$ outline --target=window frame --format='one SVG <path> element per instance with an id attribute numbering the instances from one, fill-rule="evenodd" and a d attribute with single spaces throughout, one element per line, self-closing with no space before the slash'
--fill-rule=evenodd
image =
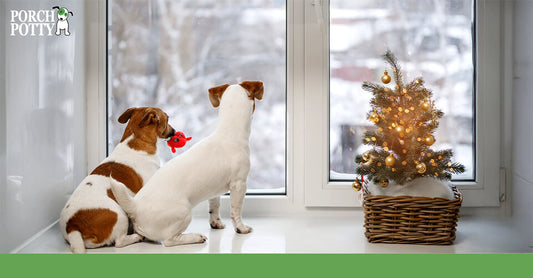
<path id="1" fill-rule="evenodd" d="M 473 206 L 480 207 L 500 205 L 500 194 L 503 180 L 500 162 L 500 133 L 502 122 L 502 112 L 500 106 L 500 99 L 506 95 L 500 93 L 501 83 L 501 64 L 500 27 L 503 23 L 500 13 L 501 5 L 498 1 L 478 0 L 476 4 L 476 39 L 475 44 L 477 48 L 475 92 L 475 181 L 452 181 L 458 187 L 464 196 L 463 206 Z M 325 26 L 329 20 L 329 0 L 316 0 L 306 6 L 306 22 L 316 22 L 316 24 L 306 24 L 306 66 L 313 68 L 306 70 L 305 80 L 307 89 L 306 106 L 306 118 L 310 119 L 306 126 L 306 134 L 321 134 L 319 138 L 306 145 L 306 169 L 309 174 L 306 178 L 305 206 L 345 206 L 349 207 L 360 206 L 356 199 L 356 193 L 351 188 L 351 181 L 329 181 L 329 92 L 329 30 Z"/>
<path id="2" fill-rule="evenodd" d="M 244 213 L 252 215 L 268 215 L 291 212 L 304 212 L 313 207 L 360 207 L 356 193 L 351 188 L 351 182 L 329 182 L 329 123 L 328 119 L 329 59 L 327 26 L 329 9 L 329 0 L 287 0 L 287 54 L 286 143 L 286 196 L 250 195 L 246 197 Z M 483 207 L 500 205 L 501 192 L 505 192 L 505 167 L 509 166 L 500 159 L 510 152 L 510 146 L 502 146 L 501 141 L 509 138 L 499 132 L 510 123 L 508 110 L 504 116 L 499 102 L 509 103 L 510 94 L 500 93 L 505 76 L 503 76 L 501 51 L 502 25 L 507 33 L 512 30 L 512 24 L 504 25 L 501 14 L 502 6 L 499 1 L 477 0 L 477 30 L 476 131 L 476 182 L 453 182 L 464 194 L 463 206 Z M 98 17 L 98 23 L 87 27 L 87 37 L 98 40 L 98 48 L 88 49 L 87 57 L 96 57 L 87 60 L 87 129 L 87 166 L 89 171 L 98 165 L 106 156 L 107 75 L 111 73 L 108 67 L 107 47 L 109 43 L 107 39 L 110 5 L 107 0 L 98 0 L 90 5 L 98 5 L 98 14 L 91 16 Z M 221 210 L 229 211 L 229 196 L 223 196 Z M 203 214 L 207 209 L 207 201 L 194 210 Z"/>

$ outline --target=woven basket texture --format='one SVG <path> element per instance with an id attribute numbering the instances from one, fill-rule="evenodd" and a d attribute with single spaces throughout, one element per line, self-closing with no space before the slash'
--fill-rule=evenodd
<path id="1" fill-rule="evenodd" d="M 364 225 L 365 229 L 365 235 L 370 243 L 398 243 L 413 244 L 436 245 L 451 245 L 455 239 L 455 235 L 459 211 L 462 201 L 462 195 L 454 186 L 452 189 L 454 193 L 454 199 L 403 196 L 396 197 L 379 195 L 371 195 L 367 188 L 363 186 L 363 205 L 365 217 Z"/>

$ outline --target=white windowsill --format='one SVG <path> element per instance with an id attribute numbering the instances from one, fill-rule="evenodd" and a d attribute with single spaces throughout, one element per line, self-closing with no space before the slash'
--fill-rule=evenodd
<path id="1" fill-rule="evenodd" d="M 527 235 L 522 234 L 514 228 L 509 218 L 501 217 L 475 215 L 463 212 L 458 224 L 457 235 L 454 245 L 446 246 L 431 246 L 396 244 L 369 244 L 364 235 L 363 222 L 363 214 L 360 210 L 338 211 L 327 211 L 321 210 L 285 216 L 265 217 L 247 217 L 244 222 L 253 227 L 254 231 L 247 235 L 236 234 L 231 227 L 230 221 L 223 215 L 227 228 L 223 230 L 210 230 L 207 219 L 199 217 L 194 218 L 187 232 L 199 232 L 208 237 L 208 241 L 204 244 L 169 247 L 165 247 L 160 244 L 143 242 L 135 244 L 122 248 L 108 247 L 88 250 L 88 253 L 533 253 L 533 246 L 529 246 Z M 18 253 L 70 253 L 68 245 L 62 237 L 57 223 L 20 249 Z"/>

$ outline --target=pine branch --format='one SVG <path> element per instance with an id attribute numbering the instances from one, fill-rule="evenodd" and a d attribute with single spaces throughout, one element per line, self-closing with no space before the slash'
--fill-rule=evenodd
<path id="1" fill-rule="evenodd" d="M 364 81 L 362 87 L 365 90 L 371 92 L 375 94 L 375 93 L 384 91 L 385 87 L 381 85 L 366 81 Z"/>
<path id="2" fill-rule="evenodd" d="M 393 74 L 396 85 L 401 89 L 403 88 L 403 83 L 400 64 L 399 66 L 398 61 L 394 54 L 388 49 L 384 55 L 381 56 L 385 59 L 385 60 L 391 67 L 393 71 Z"/>

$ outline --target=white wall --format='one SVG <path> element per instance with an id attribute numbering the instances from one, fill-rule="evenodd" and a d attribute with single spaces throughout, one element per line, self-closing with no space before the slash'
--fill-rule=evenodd
<path id="1" fill-rule="evenodd" d="M 0 97 L 0 224 L 0 252 L 10 252 L 26 240 L 58 219 L 60 211 L 73 189 L 86 173 L 85 110 L 85 78 L 84 1 L 72 1 L 8 0 L 2 2 L 0 22 L 10 22 L 10 10 L 44 10 L 56 5 L 64 5 L 75 14 L 69 18 L 71 36 L 30 37 L 10 36 L 9 25 L 5 26 L 0 34 L 0 56 L 4 59 L 0 73 L 0 89 L 2 93 Z"/>
<path id="2" fill-rule="evenodd" d="M 514 87 L 513 106 L 513 190 L 512 200 L 513 204 L 513 217 L 517 225 L 530 239 L 529 245 L 533 247 L 533 116 L 532 112 L 533 106 L 533 37 L 531 31 L 533 24 L 533 1 L 527 0 L 519 0 L 515 2 L 514 13 L 514 78 L 513 87 Z"/>

